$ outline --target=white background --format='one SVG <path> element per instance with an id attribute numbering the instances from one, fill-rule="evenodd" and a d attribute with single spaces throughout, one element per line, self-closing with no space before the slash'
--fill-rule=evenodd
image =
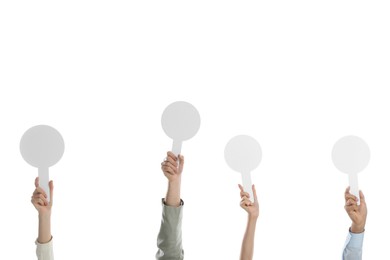
<path id="1" fill-rule="evenodd" d="M 390 211 L 388 206 L 390 127 L 389 121 L 390 9 L 388 1 L 135 1 L 78 1 L 1 1 L 0 6 L 0 182 L 0 259 L 35 259 L 35 240 L 37 236 L 37 214 L 30 202 L 37 170 L 23 161 L 19 151 L 19 140 L 26 129 L 37 124 L 48 124 L 59 130 L 65 139 L 66 149 L 62 160 L 49 170 L 55 185 L 52 227 L 56 259 L 154 259 L 161 212 L 160 200 L 166 193 L 166 180 L 160 169 L 160 164 L 172 142 L 161 129 L 160 120 L 163 109 L 173 101 L 184 100 L 197 106 L 202 118 L 201 129 L 194 138 L 184 143 L 182 152 L 186 159 L 182 188 L 185 203 L 183 237 L 186 259 L 238 259 L 247 214 L 239 207 L 239 174 L 228 168 L 222 155 L 227 141 L 236 134 L 249 134 L 258 140 L 263 150 L 263 160 L 252 176 L 260 198 L 261 215 L 257 226 L 254 259 L 339 259 L 350 222 L 344 210 L 343 191 L 348 184 L 347 176 L 334 168 L 330 157 L 333 144 L 342 136 L 352 134 L 362 137 L 370 145 L 372 157 L 369 166 L 359 175 L 360 187 L 365 193 L 369 210 L 364 247 L 364 259 L 389 259 L 388 242 Z"/>

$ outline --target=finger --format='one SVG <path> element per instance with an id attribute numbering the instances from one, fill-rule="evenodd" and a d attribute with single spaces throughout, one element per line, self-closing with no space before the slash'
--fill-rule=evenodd
<path id="1" fill-rule="evenodd" d="M 345 200 L 349 200 L 350 199 L 356 201 L 357 201 L 357 200 L 356 196 L 355 196 L 351 194 L 347 194 L 345 197 Z"/>
<path id="2" fill-rule="evenodd" d="M 50 205 L 54 204 L 53 203 L 53 196 L 54 184 L 52 180 L 49 182 L 50 197 Z"/>
<path id="3" fill-rule="evenodd" d="M 166 166 L 162 165 L 161 167 L 161 171 L 162 170 L 164 174 L 168 174 L 173 175 L 173 174 L 170 168 Z"/>
<path id="4" fill-rule="evenodd" d="M 47 204 L 45 204 L 45 202 L 43 199 L 39 198 L 37 200 L 37 204 L 39 204 L 41 206 L 46 206 Z M 47 200 L 46 202 L 47 203 Z"/>
<path id="5" fill-rule="evenodd" d="M 240 191 L 240 196 L 243 197 L 245 197 L 250 198 L 250 197 L 249 193 L 245 192 L 246 191 L 242 191 L 241 193 Z"/>
<path id="6" fill-rule="evenodd" d="M 44 203 L 42 199 L 40 198 L 34 198 L 33 197 L 32 202 L 35 206 L 44 206 Z"/>
<path id="7" fill-rule="evenodd" d="M 350 195 L 350 186 L 348 186 L 345 191 L 344 195 L 347 196 L 349 193 Z"/>
<path id="8" fill-rule="evenodd" d="M 39 194 L 43 194 L 44 197 L 48 197 L 47 196 L 45 192 L 42 188 L 38 187 L 37 187 L 34 192 L 33 195 L 33 196 Z"/>
<path id="9" fill-rule="evenodd" d="M 167 167 L 171 169 L 171 171 L 175 174 L 177 174 L 178 170 L 177 167 L 176 167 L 172 165 L 167 165 Z"/>
<path id="10" fill-rule="evenodd" d="M 177 167 L 178 166 L 177 161 L 178 160 L 174 160 L 172 157 L 168 156 L 170 157 L 167 157 L 167 159 L 166 163 L 170 163 L 171 164 L 175 167 Z"/>
<path id="11" fill-rule="evenodd" d="M 167 159 L 170 158 L 171 158 L 175 161 L 179 160 L 178 159 L 176 155 L 170 151 L 168 151 L 167 154 Z"/>
<path id="12" fill-rule="evenodd" d="M 360 202 L 365 204 L 365 197 L 362 191 L 360 189 L 359 192 Z"/>
<path id="13" fill-rule="evenodd" d="M 248 198 L 244 198 L 246 199 L 243 199 L 241 203 L 247 207 L 251 206 L 252 204 L 252 203 Z"/>
<path id="14" fill-rule="evenodd" d="M 242 203 L 241 201 L 240 205 L 243 209 L 247 209 L 248 208 L 243 201 Z"/>
<path id="15" fill-rule="evenodd" d="M 240 201 L 240 206 L 243 208 L 247 208 L 246 202 L 244 199 Z"/>
<path id="16" fill-rule="evenodd" d="M 348 206 L 356 205 L 358 203 L 356 201 L 352 199 L 349 199 L 347 200 L 345 205 Z"/>
<path id="17" fill-rule="evenodd" d="M 166 174 L 174 175 L 175 174 L 173 170 L 171 168 L 167 167 L 163 167 L 163 172 Z"/>
<path id="18" fill-rule="evenodd" d="M 173 175 L 177 174 L 176 173 L 176 168 L 168 167 L 170 166 L 163 166 L 163 170 L 165 173 L 169 173 Z"/>
<path id="19" fill-rule="evenodd" d="M 252 188 L 254 199 L 254 200 L 256 203 L 258 199 L 257 198 L 257 194 L 256 189 L 254 184 L 253 183 Z"/>
<path id="20" fill-rule="evenodd" d="M 38 194 L 32 197 L 37 200 L 39 199 L 43 199 L 42 200 L 46 199 L 43 194 Z"/>
<path id="21" fill-rule="evenodd" d="M 352 198 L 357 201 L 358 200 L 357 197 L 350 193 L 350 186 L 348 186 L 345 192 L 345 200 Z"/>
<path id="22" fill-rule="evenodd" d="M 176 163 L 174 164 L 169 161 L 166 161 L 164 164 L 164 166 L 169 167 L 173 169 L 177 169 L 177 164 Z"/>
<path id="23" fill-rule="evenodd" d="M 180 154 L 179 157 L 179 168 L 180 172 L 182 172 L 184 165 L 184 156 Z"/>
<path id="24" fill-rule="evenodd" d="M 35 180 L 35 186 L 36 188 L 39 187 L 39 177 L 36 177 Z"/>
<path id="25" fill-rule="evenodd" d="M 238 185 L 238 186 L 241 192 L 244 192 L 243 186 L 239 184 Z"/>
<path id="26" fill-rule="evenodd" d="M 250 201 L 248 197 L 244 196 L 245 197 L 241 197 L 241 201 L 244 201 L 249 200 Z"/>

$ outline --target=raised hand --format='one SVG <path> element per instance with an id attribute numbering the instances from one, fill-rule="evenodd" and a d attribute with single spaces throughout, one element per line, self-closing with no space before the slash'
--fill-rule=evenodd
<path id="1" fill-rule="evenodd" d="M 362 191 L 359 191 L 360 200 L 360 204 L 358 207 L 357 202 L 357 197 L 349 193 L 350 189 L 350 187 L 348 187 L 345 192 L 344 197 L 345 195 L 345 207 L 344 207 L 347 213 L 352 221 L 351 230 L 352 233 L 359 233 L 364 232 L 367 215 L 367 207 L 364 195 Z"/>
<path id="2" fill-rule="evenodd" d="M 241 200 L 240 205 L 248 214 L 247 226 L 242 243 L 240 258 L 240 260 L 252 260 L 254 252 L 254 244 L 256 225 L 257 219 L 259 215 L 259 205 L 255 187 L 253 184 L 252 187 L 254 198 L 253 204 L 250 200 L 250 195 L 244 191 L 243 187 L 239 184 Z"/>
<path id="3" fill-rule="evenodd" d="M 168 180 L 168 188 L 167 193 L 165 199 L 165 204 L 169 206 L 173 206 L 178 207 L 181 203 L 180 193 L 181 187 L 181 178 L 184 165 L 184 158 L 182 155 L 176 156 L 171 152 L 167 152 L 167 156 L 165 160 L 161 164 L 161 168 L 164 174 Z"/>
<path id="4" fill-rule="evenodd" d="M 166 159 L 161 163 L 161 168 L 164 174 L 170 182 L 171 181 L 175 181 L 182 177 L 181 176 L 183 170 L 184 162 L 184 158 L 182 155 L 176 156 L 171 152 L 169 151 L 168 150 Z"/>
<path id="5" fill-rule="evenodd" d="M 32 196 L 31 197 L 31 201 L 34 206 L 37 210 L 40 216 L 41 215 L 49 215 L 51 214 L 51 210 L 53 203 L 53 190 L 54 186 L 53 185 L 53 181 L 49 181 L 50 195 L 50 202 L 48 202 L 47 197 L 47 195 L 43 189 L 39 187 L 39 179 L 38 176 L 35 180 L 35 189 Z"/>
<path id="6" fill-rule="evenodd" d="M 251 202 L 249 193 L 245 192 L 242 186 L 239 184 L 241 200 L 240 205 L 248 214 L 251 217 L 255 217 L 256 219 L 259 215 L 259 205 L 255 187 L 253 184 L 252 187 L 254 197 L 254 201 L 253 203 Z"/>

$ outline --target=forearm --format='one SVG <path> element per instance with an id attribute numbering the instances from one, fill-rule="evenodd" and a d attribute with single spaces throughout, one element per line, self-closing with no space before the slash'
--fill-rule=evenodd
<path id="1" fill-rule="evenodd" d="M 50 241 L 52 237 L 51 232 L 51 216 L 49 215 L 39 215 L 39 227 L 38 238 L 38 242 L 42 244 L 46 243 Z"/>
<path id="2" fill-rule="evenodd" d="M 242 245 L 240 260 L 252 260 L 253 256 L 254 248 L 254 241 L 256 226 L 257 221 L 257 217 L 248 216 L 248 220 L 246 229 L 243 240 Z"/>
<path id="3" fill-rule="evenodd" d="M 176 178 L 178 179 L 172 181 L 168 181 L 168 186 L 167 193 L 165 199 L 165 204 L 169 206 L 179 207 L 180 205 L 181 199 L 180 194 L 181 180 L 180 178 Z"/>

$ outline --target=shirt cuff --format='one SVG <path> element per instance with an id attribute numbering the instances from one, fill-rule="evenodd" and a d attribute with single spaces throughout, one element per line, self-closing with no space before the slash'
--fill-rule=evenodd
<path id="1" fill-rule="evenodd" d="M 355 233 L 349 232 L 349 236 L 348 247 L 355 248 L 362 248 L 363 244 L 364 236 L 364 232 L 360 233 Z"/>
<path id="2" fill-rule="evenodd" d="M 37 244 L 37 249 L 42 252 L 44 251 L 48 251 L 51 250 L 53 242 L 51 241 L 53 241 L 53 237 L 51 237 L 50 241 L 46 243 L 39 243 L 38 240 L 38 238 L 35 242 L 36 246 Z"/>
<path id="3" fill-rule="evenodd" d="M 165 198 L 162 198 L 162 205 L 166 207 L 173 207 L 171 206 L 166 205 L 165 200 Z M 179 207 L 183 206 L 184 204 L 184 202 L 181 198 L 180 201 L 180 206 Z"/>

